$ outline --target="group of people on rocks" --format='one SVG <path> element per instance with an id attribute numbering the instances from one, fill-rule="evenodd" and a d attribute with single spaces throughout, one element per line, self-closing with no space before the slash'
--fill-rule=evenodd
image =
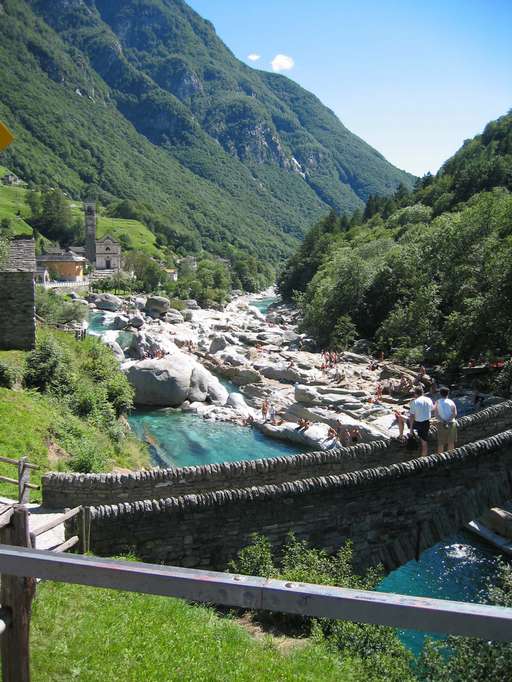
<path id="1" fill-rule="evenodd" d="M 269 422 L 273 425 L 280 425 L 285 422 L 281 419 L 278 420 L 276 410 L 273 404 L 272 404 L 266 399 L 264 399 L 261 406 L 261 411 L 263 422 Z"/>
<path id="2" fill-rule="evenodd" d="M 397 409 L 394 413 L 399 430 L 399 440 L 406 441 L 404 434 L 406 423 L 409 427 L 410 435 L 417 434 L 420 444 L 421 455 L 425 457 L 428 453 L 428 438 L 430 430 L 432 415 L 437 418 L 437 452 L 441 453 L 445 451 L 454 449 L 457 438 L 457 408 L 455 403 L 449 396 L 450 392 L 447 387 L 441 387 L 439 391 L 440 396 L 435 402 L 424 393 L 424 388 L 418 383 L 414 388 L 414 397 L 409 406 L 409 411 Z"/>
<path id="3" fill-rule="evenodd" d="M 355 445 L 361 441 L 361 432 L 359 427 L 355 426 L 344 426 L 338 419 L 335 426 L 330 426 L 328 432 L 327 439 L 336 441 L 343 446 Z"/>
<path id="4" fill-rule="evenodd" d="M 342 359 L 343 354 L 335 351 L 323 351 L 322 354 L 322 360 L 321 369 L 326 370 L 331 368 L 335 368 Z"/>
<path id="5" fill-rule="evenodd" d="M 168 355 L 168 351 L 165 351 L 161 349 L 151 349 L 151 348 L 142 352 L 142 359 L 161 359 Z"/>

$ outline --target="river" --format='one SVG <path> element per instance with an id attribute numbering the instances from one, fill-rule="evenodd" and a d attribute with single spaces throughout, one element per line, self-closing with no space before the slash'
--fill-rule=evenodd
<path id="1" fill-rule="evenodd" d="M 129 420 L 135 433 L 150 443 L 154 464 L 158 466 L 184 466 L 201 465 L 227 461 L 246 460 L 296 454 L 302 450 L 295 446 L 268 439 L 256 430 L 223 422 L 213 422 L 176 410 L 143 410 L 137 409 L 132 411 Z M 422 553 L 418 562 L 411 561 L 388 574 L 377 587 L 378 591 L 470 602 L 485 602 L 487 583 L 496 583 L 500 555 L 468 533 L 461 531 Z M 413 631 L 400 631 L 401 639 L 417 656 L 427 635 Z M 252 303 L 265 314 L 275 298 L 257 299 Z M 91 316 L 90 332 L 98 334 L 105 329 L 97 316 Z M 227 385 L 231 391 L 237 387 Z"/>

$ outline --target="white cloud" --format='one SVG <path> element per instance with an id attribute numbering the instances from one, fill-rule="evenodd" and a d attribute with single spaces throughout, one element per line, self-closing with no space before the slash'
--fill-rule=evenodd
<path id="1" fill-rule="evenodd" d="M 250 53 L 247 57 L 247 59 L 253 62 L 254 62 L 258 61 L 261 57 L 261 55 L 256 53 Z"/>
<path id="2" fill-rule="evenodd" d="M 277 54 L 271 62 L 272 68 L 274 72 L 290 70 L 296 65 L 292 57 L 282 54 Z"/>

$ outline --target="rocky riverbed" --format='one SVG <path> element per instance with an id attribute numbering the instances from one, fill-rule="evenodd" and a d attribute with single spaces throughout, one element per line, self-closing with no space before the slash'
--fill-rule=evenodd
<path id="1" fill-rule="evenodd" d="M 308 339 L 297 332 L 297 312 L 290 306 L 275 304 L 265 316 L 250 303 L 256 297 L 242 296 L 234 298 L 223 310 L 201 309 L 195 301 L 188 301 L 185 311 L 172 310 L 168 299 L 156 296 L 122 299 L 110 294 L 94 294 L 89 297 L 90 308 L 103 327 L 102 340 L 112 348 L 135 390 L 135 401 L 138 406 L 180 408 L 206 419 L 244 423 L 251 422 L 267 436 L 317 449 L 328 449 L 340 445 L 337 440 L 329 436 L 329 427 L 343 427 L 348 443 L 354 437 L 364 442 L 397 436 L 398 429 L 393 412 L 400 400 L 407 398 L 407 389 L 401 396 L 399 384 L 408 385 L 416 378 L 412 372 L 387 361 L 372 367 L 369 356 L 359 353 L 342 353 L 336 362 L 327 363 L 323 354 L 308 350 Z M 265 400 L 268 404 L 274 419 L 263 419 L 262 408 Z M 262 298 L 272 294 L 268 291 L 261 294 Z M 226 384 L 237 389 L 229 391 Z"/>

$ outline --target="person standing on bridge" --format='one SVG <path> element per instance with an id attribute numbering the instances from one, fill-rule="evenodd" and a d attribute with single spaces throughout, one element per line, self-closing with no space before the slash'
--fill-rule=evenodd
<path id="1" fill-rule="evenodd" d="M 439 420 L 438 431 L 438 453 L 442 453 L 447 446 L 448 450 L 454 450 L 457 437 L 457 425 L 456 421 L 457 415 L 457 408 L 454 402 L 449 397 L 449 389 L 443 386 L 440 390 L 440 397 L 435 404 L 435 413 Z"/>
<path id="2" fill-rule="evenodd" d="M 414 388 L 415 399 L 410 402 L 410 411 L 409 424 L 411 432 L 416 432 L 420 439 L 421 456 L 428 456 L 428 437 L 430 426 L 430 421 L 434 405 L 431 399 L 424 395 L 423 387 L 419 385 Z"/>

